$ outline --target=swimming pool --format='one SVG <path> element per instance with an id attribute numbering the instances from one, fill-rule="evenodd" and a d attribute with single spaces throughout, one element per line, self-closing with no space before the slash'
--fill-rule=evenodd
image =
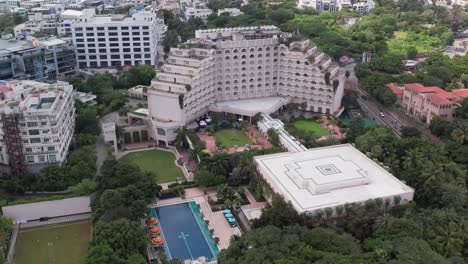
<path id="1" fill-rule="evenodd" d="M 159 219 L 159 224 L 166 242 L 164 247 L 166 254 L 169 259 L 173 259 L 177 258 L 181 260 L 192 259 L 202 256 L 206 257 L 209 261 L 217 260 L 217 256 L 219 251 L 210 233 L 209 229 L 202 218 L 200 210 L 195 202 L 191 202 L 159 207 L 151 210 Z"/>

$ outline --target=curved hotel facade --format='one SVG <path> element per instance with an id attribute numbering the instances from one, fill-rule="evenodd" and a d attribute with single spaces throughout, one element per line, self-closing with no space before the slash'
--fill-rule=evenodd
<path id="1" fill-rule="evenodd" d="M 299 103 L 309 111 L 327 114 L 338 113 L 341 109 L 341 101 L 343 96 L 345 73 L 341 72 L 332 59 L 308 40 L 291 42 L 287 45 L 284 33 L 274 26 L 262 26 L 260 27 L 228 28 L 197 30 L 195 38 L 171 50 L 169 55 L 148 92 L 149 115 L 154 128 L 154 138 L 161 141 L 169 142 L 175 139 L 175 129 L 188 125 L 210 111 L 223 111 L 245 116 L 252 116 L 257 112 L 271 113 L 289 102 Z"/>

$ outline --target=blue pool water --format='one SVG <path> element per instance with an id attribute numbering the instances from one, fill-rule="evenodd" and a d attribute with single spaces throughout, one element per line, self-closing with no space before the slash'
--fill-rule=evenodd
<path id="1" fill-rule="evenodd" d="M 162 235 L 165 239 L 166 243 L 164 248 L 169 259 L 177 258 L 181 260 L 190 259 L 196 259 L 197 257 L 204 256 L 211 261 L 217 259 L 218 249 L 210 234 L 209 230 L 205 223 L 195 202 L 185 203 L 155 208 L 155 213 L 159 220 L 159 225 L 162 231 Z"/>

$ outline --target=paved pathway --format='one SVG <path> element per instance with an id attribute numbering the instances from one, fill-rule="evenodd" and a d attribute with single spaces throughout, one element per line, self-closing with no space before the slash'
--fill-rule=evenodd
<path id="1" fill-rule="evenodd" d="M 107 145 L 105 144 L 104 139 L 102 135 L 100 135 L 97 137 L 95 149 L 96 149 L 96 175 L 100 175 L 101 167 L 104 161 L 108 158 L 108 154 L 106 149 Z"/>

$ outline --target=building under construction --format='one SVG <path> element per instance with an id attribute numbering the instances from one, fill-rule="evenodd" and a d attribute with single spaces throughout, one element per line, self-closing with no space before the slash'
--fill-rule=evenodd
<path id="1" fill-rule="evenodd" d="M 37 173 L 43 168 L 53 164 L 59 165 L 65 162 L 73 134 L 75 125 L 73 91 L 72 86 L 64 82 L 49 84 L 32 81 L 13 81 L 3 83 L 0 87 L 0 163 L 3 176 L 8 176 L 12 175 L 19 176 L 29 173 Z"/>
<path id="2" fill-rule="evenodd" d="M 22 42 L 17 45 L 13 45 L 7 48 L 0 49 L 0 79 L 10 79 L 33 80 L 44 82 L 54 82 L 57 80 L 62 80 L 68 77 L 76 74 L 76 66 L 75 48 L 70 39 L 51 39 L 43 41 L 35 40 L 31 43 L 26 43 Z"/>

